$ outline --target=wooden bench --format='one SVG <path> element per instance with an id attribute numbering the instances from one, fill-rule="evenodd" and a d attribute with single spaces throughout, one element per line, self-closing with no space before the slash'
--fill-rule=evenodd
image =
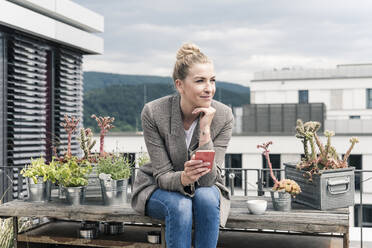
<path id="1" fill-rule="evenodd" d="M 269 230 L 284 231 L 316 235 L 324 233 L 333 234 L 336 236 L 343 236 L 343 247 L 349 248 L 349 208 L 343 208 L 326 211 L 322 211 L 311 209 L 305 206 L 293 203 L 291 212 L 283 212 L 273 211 L 271 201 L 268 197 L 268 209 L 264 215 L 255 215 L 249 214 L 245 202 L 248 197 L 234 196 L 232 202 L 232 206 L 226 227 L 228 229 L 258 230 L 263 231 Z M 91 221 L 114 222 L 137 223 L 149 224 L 155 226 L 161 226 L 163 242 L 161 248 L 165 247 L 164 236 L 164 226 L 162 222 L 148 217 L 139 215 L 131 209 L 129 204 L 122 207 L 110 207 L 99 205 L 90 204 L 76 207 L 65 205 L 57 199 L 48 203 L 39 203 L 17 200 L 0 205 L 0 216 L 5 217 L 12 217 L 15 224 L 18 217 L 47 217 L 55 220 L 66 221 Z M 105 243 L 102 239 L 96 240 L 86 240 L 76 237 L 63 237 L 64 233 L 61 233 L 59 238 L 55 238 L 33 231 L 15 235 L 15 247 L 26 247 L 19 244 L 26 242 L 64 244 L 104 247 L 125 247 L 125 245 L 132 244 L 121 240 L 117 238 L 115 241 L 109 240 Z M 144 246 L 142 247 L 160 247 L 161 246 Z M 250 200 L 258 197 L 249 197 Z"/>

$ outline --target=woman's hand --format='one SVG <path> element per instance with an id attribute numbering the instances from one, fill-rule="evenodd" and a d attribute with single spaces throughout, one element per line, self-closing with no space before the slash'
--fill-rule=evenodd
<path id="1" fill-rule="evenodd" d="M 211 107 L 205 108 L 201 107 L 199 108 L 195 108 L 192 113 L 197 114 L 201 113 L 202 114 L 200 119 L 199 122 L 200 133 L 199 138 L 199 146 L 201 146 L 209 142 L 210 138 L 210 127 L 216 111 L 213 107 L 209 106 Z"/>
<path id="2" fill-rule="evenodd" d="M 184 169 L 181 175 L 181 182 L 183 186 L 187 186 L 196 181 L 201 177 L 210 172 L 210 168 L 205 167 L 209 165 L 209 162 L 204 162 L 200 160 L 194 160 L 195 156 L 194 154 L 191 159 L 191 160 L 185 162 L 184 167 Z"/>

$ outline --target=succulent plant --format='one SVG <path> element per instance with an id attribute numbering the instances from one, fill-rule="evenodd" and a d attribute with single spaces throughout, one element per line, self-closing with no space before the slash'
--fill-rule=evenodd
<path id="1" fill-rule="evenodd" d="M 106 133 L 107 132 L 115 126 L 111 124 L 115 119 L 114 117 L 107 117 L 109 116 L 103 117 L 98 117 L 94 114 L 90 117 L 93 118 L 97 121 L 97 123 L 101 130 L 100 131 L 100 156 L 102 157 L 106 155 L 104 151 L 104 137 Z"/>
<path id="2" fill-rule="evenodd" d="M 358 138 L 352 137 L 350 140 L 351 145 L 342 159 L 341 160 L 335 149 L 331 144 L 331 137 L 336 134 L 332 131 L 327 130 L 323 133 L 327 138 L 327 142 L 325 147 L 318 137 L 317 132 L 320 127 L 320 123 L 311 121 L 304 123 L 299 119 L 296 126 L 296 137 L 300 139 L 303 144 L 304 148 L 304 158 L 297 165 L 297 169 L 305 171 L 304 176 L 308 177 L 309 181 L 312 181 L 312 176 L 315 174 L 320 174 L 322 170 L 344 168 L 348 167 L 347 160 L 355 144 L 359 142 Z M 309 153 L 308 144 L 310 145 L 311 150 Z"/>
<path id="3" fill-rule="evenodd" d="M 60 124 L 66 131 L 68 135 L 68 142 L 67 155 L 69 158 L 72 154 L 71 153 L 71 144 L 72 134 L 75 132 L 80 120 L 73 116 L 69 117 L 68 115 L 65 115 L 64 118 L 65 121 Z"/>
<path id="4" fill-rule="evenodd" d="M 299 185 L 293 180 L 287 179 L 283 179 L 279 181 L 275 176 L 273 172 L 272 165 L 270 159 L 269 152 L 269 147 L 272 143 L 272 141 L 270 141 L 257 146 L 258 149 L 263 149 L 263 154 L 265 157 L 270 169 L 270 175 L 274 182 L 274 186 L 273 186 L 272 190 L 277 191 L 283 191 L 287 192 L 293 196 L 294 197 L 300 193 L 301 193 L 301 189 Z"/>
<path id="5" fill-rule="evenodd" d="M 80 136 L 78 139 L 80 143 L 80 146 L 84 153 L 84 158 L 88 160 L 92 149 L 96 143 L 95 139 L 94 141 L 93 138 L 93 134 L 90 128 L 84 129 L 85 128 L 81 128 L 80 131 Z"/>

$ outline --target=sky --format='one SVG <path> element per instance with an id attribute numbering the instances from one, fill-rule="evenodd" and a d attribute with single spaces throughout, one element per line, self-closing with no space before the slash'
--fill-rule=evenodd
<path id="1" fill-rule="evenodd" d="M 254 72 L 285 68 L 335 68 L 337 64 L 372 63 L 372 1 L 368 0 L 211 0 L 73 0 L 73 1 L 104 16 L 105 24 L 104 33 L 98 35 L 104 38 L 104 55 L 84 56 L 84 71 L 98 71 L 125 74 L 171 76 L 178 48 L 185 42 L 192 42 L 199 46 L 202 52 L 213 60 L 217 80 L 237 83 L 248 86 L 254 76 Z"/>

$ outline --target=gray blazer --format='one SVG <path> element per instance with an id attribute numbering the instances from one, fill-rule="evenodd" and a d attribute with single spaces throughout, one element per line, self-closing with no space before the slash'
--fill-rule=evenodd
<path id="1" fill-rule="evenodd" d="M 215 158 L 212 171 L 200 178 L 197 182 L 199 186 L 209 186 L 216 185 L 220 192 L 220 225 L 224 226 L 227 220 L 230 207 L 230 194 L 228 189 L 224 186 L 224 182 L 221 170 L 225 161 L 225 152 L 232 134 L 233 121 L 233 117 L 231 109 L 222 103 L 212 100 L 212 105 L 216 110 L 211 126 L 211 141 L 203 146 L 198 147 L 199 137 L 199 121 L 196 127 L 188 150 L 186 145 L 184 128 L 181 115 L 180 100 L 180 96 L 177 94 L 155 100 L 146 104 L 142 112 L 142 123 L 145 141 L 151 162 L 142 166 L 137 172 L 135 179 L 131 203 L 133 208 L 141 214 L 145 214 L 146 203 L 154 190 L 158 188 L 170 191 L 176 191 L 188 196 L 193 197 L 195 190 L 195 183 L 186 189 L 181 183 L 181 174 L 184 168 L 184 163 L 189 160 L 193 153 L 197 150 L 215 150 Z"/>

